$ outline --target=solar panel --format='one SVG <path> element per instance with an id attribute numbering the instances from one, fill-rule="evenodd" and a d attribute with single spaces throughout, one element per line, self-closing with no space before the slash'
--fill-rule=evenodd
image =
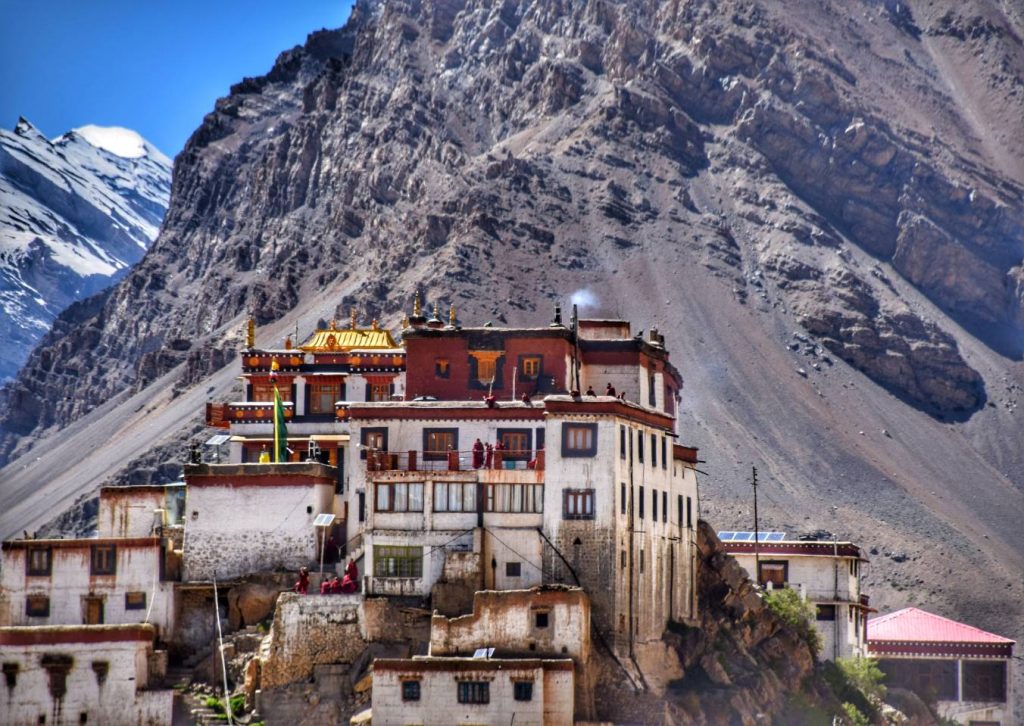
<path id="1" fill-rule="evenodd" d="M 473 657 L 475 659 L 488 659 L 492 657 L 495 650 L 495 648 L 493 647 L 487 648 L 480 648 L 475 650 Z"/>
<path id="2" fill-rule="evenodd" d="M 755 538 L 755 533 L 748 531 L 723 531 L 718 533 L 719 540 L 723 542 L 753 542 Z M 757 533 L 757 542 L 780 542 L 785 540 L 786 533 L 782 532 L 767 531 Z"/>
<path id="3" fill-rule="evenodd" d="M 207 446 L 219 446 L 227 442 L 230 438 L 230 434 L 220 434 L 212 436 L 205 444 Z"/>
<path id="4" fill-rule="evenodd" d="M 330 526 L 334 523 L 335 515 L 331 513 L 319 513 L 314 520 L 314 527 L 325 527 Z"/>

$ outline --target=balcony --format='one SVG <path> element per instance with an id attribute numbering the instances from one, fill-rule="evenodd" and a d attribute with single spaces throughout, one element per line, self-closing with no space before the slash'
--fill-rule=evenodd
<path id="1" fill-rule="evenodd" d="M 366 454 L 366 472 L 467 472 L 493 470 L 498 471 L 543 471 L 545 467 L 545 453 L 544 449 L 534 450 L 494 450 L 490 456 L 471 451 L 424 451 L 390 452 L 367 449 Z"/>
<path id="2" fill-rule="evenodd" d="M 206 422 L 209 427 L 227 428 L 233 423 L 273 423 L 274 402 L 232 402 L 230 403 L 206 403 Z M 291 421 L 294 416 L 294 404 L 290 402 L 282 402 L 286 421 Z"/>

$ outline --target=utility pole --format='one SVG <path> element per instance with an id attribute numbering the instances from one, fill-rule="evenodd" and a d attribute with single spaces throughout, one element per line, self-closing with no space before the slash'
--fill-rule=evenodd
<path id="1" fill-rule="evenodd" d="M 758 516 L 757 487 L 758 483 L 756 466 L 752 466 L 752 481 L 754 508 L 754 532 L 755 536 L 754 543 L 755 565 L 755 580 L 760 585 L 759 550 L 759 529 Z"/>

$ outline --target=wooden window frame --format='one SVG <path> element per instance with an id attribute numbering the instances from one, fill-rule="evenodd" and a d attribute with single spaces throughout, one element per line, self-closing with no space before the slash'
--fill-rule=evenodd
<path id="1" fill-rule="evenodd" d="M 516 483 L 495 483 L 484 485 L 483 498 L 483 511 L 490 513 L 519 513 L 534 514 L 543 512 L 544 484 Z"/>
<path id="2" fill-rule="evenodd" d="M 423 461 L 446 461 L 448 456 L 448 451 L 447 446 L 442 449 L 434 448 L 437 443 L 431 444 L 430 441 L 432 436 L 443 435 L 450 436 L 450 446 L 452 451 L 459 452 L 459 428 L 447 427 L 443 428 L 424 428 L 422 434 Z"/>
<path id="3" fill-rule="evenodd" d="M 533 682 L 526 680 L 517 680 L 513 682 L 513 695 L 515 701 L 524 702 L 529 702 L 533 700 Z"/>
<path id="4" fill-rule="evenodd" d="M 445 357 L 435 357 L 434 362 L 434 372 L 435 378 L 446 380 L 450 378 L 451 372 L 451 362 L 449 358 Z"/>
<path id="5" fill-rule="evenodd" d="M 306 384 L 307 396 L 306 414 L 316 416 L 335 415 L 335 404 L 340 400 L 344 400 L 345 396 L 345 383 L 317 383 L 315 380 Z M 314 401 L 318 393 L 322 395 L 325 389 L 330 389 L 333 391 L 329 405 L 327 410 L 319 410 L 319 405 L 322 401 L 317 400 L 317 407 L 314 406 Z"/>
<path id="6" fill-rule="evenodd" d="M 401 698 L 403 702 L 417 702 L 421 700 L 421 685 L 419 679 L 410 679 L 401 680 Z"/>
<path id="7" fill-rule="evenodd" d="M 477 484 L 473 482 L 457 482 L 435 481 L 433 489 L 432 508 L 435 513 L 476 513 L 479 509 Z M 451 508 L 451 487 L 458 487 L 459 492 L 458 499 L 460 508 Z M 470 508 L 466 508 L 467 490 L 470 492 L 468 496 L 470 503 Z"/>
<path id="8" fill-rule="evenodd" d="M 592 457 L 596 456 L 598 447 L 598 427 L 597 423 L 562 422 L 562 449 L 561 453 L 563 458 Z M 569 446 L 575 443 L 575 432 L 588 431 L 591 445 L 584 447 Z"/>
<path id="9" fill-rule="evenodd" d="M 33 577 L 48 577 L 52 575 L 53 555 L 53 550 L 49 547 L 30 547 L 26 552 L 26 575 Z M 44 556 L 45 562 L 41 567 L 34 560 L 36 556 Z"/>
<path id="10" fill-rule="evenodd" d="M 373 448 L 378 451 L 388 452 L 388 427 L 365 427 L 360 430 L 360 443 L 362 447 L 360 450 L 360 459 L 367 459 L 368 448 Z M 368 440 L 371 435 L 376 436 L 382 436 L 383 447 L 381 448 L 375 446 L 371 447 Z"/>
<path id="11" fill-rule="evenodd" d="M 501 442 L 505 448 L 502 452 L 502 458 L 506 461 L 528 461 L 533 458 L 533 431 L 529 428 L 498 428 L 496 434 L 496 439 Z M 525 447 L 516 449 L 511 448 L 505 441 L 506 436 L 524 437 Z"/>
<path id="12" fill-rule="evenodd" d="M 829 622 L 835 621 L 837 616 L 837 606 L 834 604 L 820 604 L 816 606 L 816 621 Z"/>
<path id="13" fill-rule="evenodd" d="M 783 583 L 777 586 L 773 581 L 773 587 L 786 587 L 789 581 L 788 570 L 788 560 L 769 560 L 761 559 L 758 564 L 758 568 L 757 579 L 759 584 L 763 587 L 767 587 L 768 581 L 763 577 L 766 566 L 773 567 L 782 566 L 783 578 Z"/>
<path id="14" fill-rule="evenodd" d="M 510 578 L 518 578 L 522 577 L 522 563 L 517 561 L 515 562 L 505 562 L 505 577 Z"/>
<path id="15" fill-rule="evenodd" d="M 90 552 L 90 574 L 94 576 L 112 576 L 117 574 L 117 548 L 115 544 L 91 545 Z"/>
<path id="16" fill-rule="evenodd" d="M 518 380 L 522 382 L 538 382 L 543 374 L 543 355 L 529 353 L 519 355 L 517 360 Z M 527 368 L 535 368 L 535 373 L 529 373 Z"/>
<path id="17" fill-rule="evenodd" d="M 25 609 L 26 617 L 44 617 L 48 618 L 50 615 L 50 598 L 46 595 L 37 595 L 31 594 L 26 596 L 25 603 Z"/>
<path id="18" fill-rule="evenodd" d="M 144 591 L 134 591 L 132 592 L 125 592 L 125 602 L 124 606 L 125 610 L 145 610 L 147 606 L 147 593 Z"/>
<path id="19" fill-rule="evenodd" d="M 594 520 L 596 515 L 595 489 L 591 488 L 563 489 L 563 520 Z M 577 510 L 571 512 L 571 508 Z"/>
<path id="20" fill-rule="evenodd" d="M 457 696 L 459 704 L 467 704 L 484 705 L 490 703 L 489 692 L 489 687 L 490 683 L 487 681 L 458 681 Z"/>

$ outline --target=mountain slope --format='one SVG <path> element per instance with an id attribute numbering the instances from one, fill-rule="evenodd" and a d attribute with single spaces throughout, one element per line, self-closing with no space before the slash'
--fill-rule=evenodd
<path id="1" fill-rule="evenodd" d="M 1024 518 L 1020 347 L 1024 290 L 1024 147 L 1022 13 L 996 0 L 887 2 L 868 0 L 506 2 L 358 3 L 345 30 L 316 32 L 304 46 L 284 53 L 267 76 L 240 82 L 205 120 L 176 161 L 172 199 L 162 234 L 141 261 L 111 293 L 68 310 L 6 393 L 3 448 L 15 459 L 2 471 L 24 496 L 55 470 L 39 451 L 88 439 L 45 436 L 73 422 L 74 437 L 122 431 L 133 443 L 110 439 L 111 461 L 127 464 L 139 448 L 169 441 L 159 422 L 182 416 L 179 400 L 223 396 L 232 383 L 221 367 L 238 348 L 241 320 L 253 310 L 267 345 L 351 305 L 396 325 L 416 288 L 443 304 L 453 301 L 466 322 L 535 323 L 572 294 L 594 302 L 583 314 L 618 314 L 663 332 L 686 382 L 681 416 L 684 442 L 702 448 L 704 517 L 724 529 L 750 524 L 749 466 L 762 471 L 762 525 L 797 532 L 821 527 L 875 548 L 868 590 L 882 608 L 913 603 L 1019 638 L 1024 635 L 1024 547 L 1017 524 Z M 47 495 L 69 496 L 102 477 L 102 460 L 91 458 L 0 519 L 2 532 L 41 522 Z"/>
<path id="2" fill-rule="evenodd" d="M 49 328 L 57 314 L 73 302 L 96 293 L 122 277 L 130 265 L 138 261 L 156 235 L 168 202 L 170 187 L 170 160 L 131 130 L 90 126 L 71 131 L 51 142 L 23 118 L 11 133 L 0 129 L 0 306 L 0 337 L 9 343 L 0 352 L 0 380 L 14 376 L 35 344 Z"/>

